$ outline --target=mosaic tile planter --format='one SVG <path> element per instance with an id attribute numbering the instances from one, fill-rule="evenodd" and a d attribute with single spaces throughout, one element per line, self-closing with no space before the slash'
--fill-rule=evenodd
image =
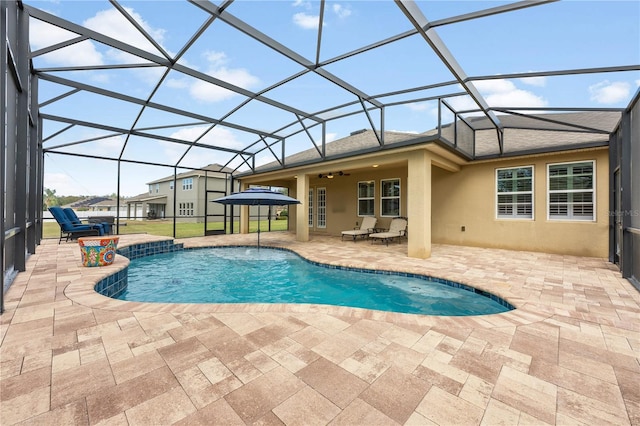
<path id="1" fill-rule="evenodd" d="M 84 237 L 78 238 L 83 266 L 89 267 L 104 266 L 112 264 L 116 254 L 119 237 L 108 236 L 106 237 Z"/>

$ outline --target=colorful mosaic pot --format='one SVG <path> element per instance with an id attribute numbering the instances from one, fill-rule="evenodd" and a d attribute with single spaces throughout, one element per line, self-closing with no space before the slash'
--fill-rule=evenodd
<path id="1" fill-rule="evenodd" d="M 119 237 L 80 237 L 78 241 L 81 253 L 83 266 L 91 267 L 100 266 L 106 266 L 112 264 L 115 257 Z"/>

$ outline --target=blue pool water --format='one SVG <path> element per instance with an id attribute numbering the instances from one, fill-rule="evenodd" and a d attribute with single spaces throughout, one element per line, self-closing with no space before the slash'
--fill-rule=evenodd
<path id="1" fill-rule="evenodd" d="M 500 313 L 513 309 L 509 304 L 489 295 L 477 293 L 422 277 L 374 273 L 324 267 L 307 261 L 292 252 L 274 249 L 249 247 L 225 247 L 188 250 L 149 256 L 133 260 L 129 264 L 127 290 L 117 298 L 130 301 L 184 303 L 302 303 L 335 305 L 405 313 L 458 316 Z"/>

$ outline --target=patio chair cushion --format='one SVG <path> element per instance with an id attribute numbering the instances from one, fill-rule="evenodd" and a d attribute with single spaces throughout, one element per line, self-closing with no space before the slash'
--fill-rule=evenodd
<path id="1" fill-rule="evenodd" d="M 398 242 L 400 242 L 400 238 L 405 236 L 408 223 L 407 218 L 393 218 L 388 231 L 370 234 L 369 237 L 373 239 L 379 239 L 383 241 L 388 245 L 388 242 L 394 238 L 398 238 Z"/>
<path id="2" fill-rule="evenodd" d="M 60 235 L 59 244 L 65 237 L 67 242 L 71 239 L 76 239 L 81 236 L 104 235 L 103 228 L 92 225 L 74 225 L 69 219 L 62 208 L 57 206 L 51 206 L 49 210 L 57 222 L 60 227 Z"/>
<path id="3" fill-rule="evenodd" d="M 358 228 L 351 230 L 342 231 L 342 240 L 346 236 L 350 236 L 355 241 L 358 236 L 365 238 L 374 231 L 377 222 L 377 218 L 372 216 L 365 216 L 363 218 L 361 226 Z"/>
<path id="4" fill-rule="evenodd" d="M 100 221 L 98 222 L 91 222 L 89 219 L 89 223 L 82 223 L 82 220 L 80 219 L 72 208 L 63 208 L 63 211 L 69 219 L 73 225 L 92 225 L 100 227 L 102 230 L 104 235 L 109 235 L 111 232 L 111 226 L 109 223 Z"/>

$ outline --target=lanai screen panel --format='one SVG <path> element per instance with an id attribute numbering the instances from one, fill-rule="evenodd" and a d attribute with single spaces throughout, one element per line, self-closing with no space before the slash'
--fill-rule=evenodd
<path id="1" fill-rule="evenodd" d="M 31 18 L 31 45 L 35 73 L 56 90 L 43 86 L 41 93 L 42 112 L 55 111 L 45 118 L 75 125 L 90 120 L 97 128 L 122 134 L 127 141 L 156 134 L 158 146 L 183 143 L 187 150 L 180 156 L 169 154 L 155 161 L 176 167 L 194 159 L 190 147 L 199 128 L 225 129 L 233 136 L 209 138 L 195 151 L 210 149 L 219 164 L 234 164 L 237 172 L 253 171 L 254 165 L 274 160 L 278 167 L 287 167 L 284 157 L 314 149 L 317 153 L 310 161 L 326 161 L 322 145 L 364 129 L 379 134 L 383 131 L 431 135 L 439 124 L 443 140 L 467 157 L 514 155 L 531 147 L 532 141 L 519 140 L 527 131 L 508 124 L 515 114 L 532 115 L 600 110 L 619 113 L 627 105 L 640 78 L 640 11 L 636 2 L 589 2 L 589 12 L 580 2 L 498 2 L 364 1 L 347 4 L 320 1 L 298 2 L 203 1 L 199 2 L 25 2 Z M 559 149 L 573 146 L 575 129 L 551 129 L 565 133 L 536 144 L 540 149 Z M 64 132 L 56 137 L 69 150 L 76 145 L 84 151 L 86 135 Z M 485 120 L 486 128 L 475 129 L 457 118 Z M 139 155 L 127 159 L 128 148 L 106 157 L 139 162 Z M 91 107 L 74 99 L 96 98 Z M 437 108 L 444 99 L 449 107 Z M 384 134 L 377 143 L 382 150 Z M 103 114 L 93 118 L 92 110 Z"/>

